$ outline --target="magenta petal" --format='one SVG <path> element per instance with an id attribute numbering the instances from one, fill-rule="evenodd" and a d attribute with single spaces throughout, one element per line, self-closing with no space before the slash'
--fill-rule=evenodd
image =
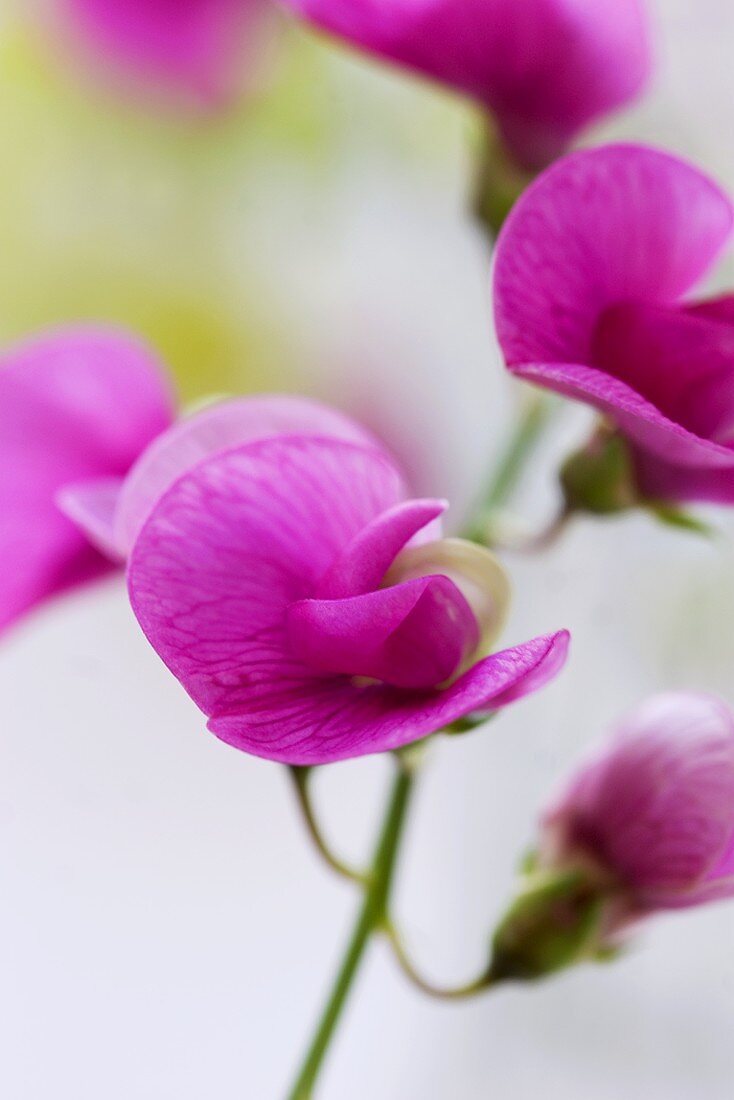
<path id="1" fill-rule="evenodd" d="M 115 526 L 115 538 L 121 552 L 127 553 L 153 505 L 181 474 L 216 452 L 275 436 L 292 435 L 334 438 L 367 446 L 379 446 L 374 437 L 350 418 L 329 407 L 305 398 L 280 395 L 266 395 L 223 401 L 179 421 L 155 440 L 132 469 L 121 494 Z"/>
<path id="2" fill-rule="evenodd" d="M 734 295 L 726 294 L 719 297 L 695 303 L 686 307 L 686 312 L 693 316 L 703 317 L 727 325 L 734 325 Z"/>
<path id="3" fill-rule="evenodd" d="M 268 7 L 260 0 L 63 0 L 72 18 L 86 40 L 102 57 L 137 76 L 187 94 L 205 104 L 215 105 L 231 96 L 238 88 L 248 52 L 253 55 L 258 26 Z"/>
<path id="4" fill-rule="evenodd" d="M 479 632 L 476 620 L 467 602 L 452 581 L 443 576 L 426 576 L 384 589 L 349 598 L 330 600 L 306 600 L 295 603 L 288 609 L 288 636 L 291 649 L 308 667 L 320 671 L 372 678 L 403 688 L 418 689 L 438 686 L 456 673 L 463 662 L 479 645 Z"/>
<path id="5" fill-rule="evenodd" d="M 647 500 L 667 502 L 684 502 L 703 501 L 725 504 L 734 504 L 734 461 L 727 467 L 693 467 L 674 464 L 648 451 L 634 449 L 634 456 L 636 481 L 641 493 Z"/>
<path id="6" fill-rule="evenodd" d="M 703 174 L 675 157 L 642 146 L 616 145 L 575 153 L 549 169 L 520 197 L 497 242 L 494 279 L 495 311 L 498 336 L 508 365 L 514 370 L 526 364 L 591 363 L 592 340 L 599 317 L 609 306 L 626 301 L 671 305 L 694 286 L 709 269 L 730 237 L 734 216 L 729 198 Z"/>
<path id="7" fill-rule="evenodd" d="M 384 685 L 357 687 L 341 678 L 303 679 L 286 665 L 271 668 L 269 677 L 253 687 L 236 711 L 213 715 L 208 724 L 212 732 L 234 747 L 262 757 L 293 764 L 317 764 L 396 749 L 438 731 L 472 712 L 489 713 L 537 690 L 555 676 L 565 662 L 569 641 L 566 631 L 542 637 L 484 659 L 445 691 L 409 692 Z"/>
<path id="8" fill-rule="evenodd" d="M 594 363 L 596 367 L 627 383 L 671 419 L 700 437 L 722 443 L 728 443 L 734 430 L 734 326 L 706 315 L 703 311 L 666 307 L 628 304 L 613 307 L 602 315 L 594 339 Z"/>
<path id="9" fill-rule="evenodd" d="M 60 591 L 93 577 L 109 567 L 56 505 L 56 493 L 69 483 L 91 478 L 122 476 L 153 436 L 171 423 L 172 403 L 166 380 L 152 356 L 139 343 L 112 331 L 70 328 L 20 346 L 4 357 L 0 372 L 0 516 L 0 558 L 4 564 L 0 581 L 0 626 L 5 626 L 34 605 Z"/>
<path id="10" fill-rule="evenodd" d="M 413 500 L 403 502 L 379 516 L 360 531 L 321 581 L 315 594 L 322 599 L 333 599 L 366 593 L 378 587 L 397 555 L 410 540 L 424 542 L 440 538 L 440 525 L 435 522 L 447 507 L 447 502 L 435 500 Z"/>
<path id="11" fill-rule="evenodd" d="M 310 677 L 307 668 L 290 654 L 286 636 L 286 609 L 292 602 L 309 597 L 328 568 L 366 524 L 405 497 L 405 487 L 397 469 L 382 452 L 332 440 L 290 437 L 266 440 L 211 457 L 180 477 L 155 505 L 134 546 L 129 565 L 129 587 L 132 606 L 150 642 L 199 706 L 209 715 L 239 708 L 270 683 Z"/>
<path id="12" fill-rule="evenodd" d="M 612 417 L 623 433 L 642 448 L 671 462 L 692 467 L 700 467 L 723 472 L 734 467 L 734 452 L 725 446 L 700 438 L 666 417 L 653 405 L 626 384 L 597 369 L 577 364 L 526 364 L 515 370 L 518 376 L 564 395 L 590 404 Z"/>
<path id="13" fill-rule="evenodd" d="M 113 562 L 120 562 L 124 560 L 118 549 L 114 535 L 114 520 L 124 479 L 120 477 L 109 477 L 88 479 L 62 487 L 56 494 L 56 503 L 62 513 L 70 519 L 87 537 L 90 543 Z"/>
<path id="14" fill-rule="evenodd" d="M 328 0 L 289 0 L 290 6 L 310 20 L 356 46 L 432 78 L 474 98 L 493 110 L 506 139 L 519 161 L 537 168 L 560 154 L 573 135 L 594 118 L 624 103 L 640 89 L 650 70 L 650 48 L 646 14 L 640 0 L 596 0 L 593 4 L 562 0 Z"/>

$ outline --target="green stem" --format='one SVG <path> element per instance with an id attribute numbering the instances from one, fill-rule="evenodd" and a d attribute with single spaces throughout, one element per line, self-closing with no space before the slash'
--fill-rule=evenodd
<path id="1" fill-rule="evenodd" d="M 310 791 L 310 784 L 312 771 L 311 767 L 298 767 L 294 766 L 289 769 L 294 785 L 295 792 L 307 832 L 320 856 L 331 869 L 340 876 L 353 882 L 364 885 L 367 877 L 361 872 L 345 863 L 334 853 L 324 837 L 316 817 Z"/>
<path id="2" fill-rule="evenodd" d="M 396 960 L 406 978 L 418 989 L 423 993 L 435 999 L 454 1001 L 468 999 L 486 991 L 496 984 L 495 979 L 489 967 L 477 979 L 458 987 L 447 987 L 437 986 L 425 979 L 418 971 L 410 958 L 400 937 L 393 926 L 389 925 L 386 930 Z"/>
<path id="3" fill-rule="evenodd" d="M 530 392 L 525 399 L 525 406 L 517 420 L 514 430 L 486 489 L 478 512 L 468 525 L 464 537 L 480 542 L 491 541 L 491 525 L 494 514 L 507 500 L 519 481 L 526 463 L 538 444 L 550 416 L 552 402 L 544 395 Z"/>
<path id="4" fill-rule="evenodd" d="M 486 121 L 481 136 L 476 166 L 472 202 L 473 212 L 489 238 L 490 243 L 495 240 L 518 198 L 533 181 L 537 173 L 518 164 L 503 142 L 492 123 Z"/>
<path id="5" fill-rule="evenodd" d="M 288 1100 L 311 1100 L 313 1089 L 371 935 L 385 922 L 386 909 L 399 845 L 413 783 L 412 768 L 402 760 L 398 760 L 398 771 L 393 782 L 392 790 L 361 907 L 349 942 L 326 1005 L 297 1079 L 288 1096 Z"/>

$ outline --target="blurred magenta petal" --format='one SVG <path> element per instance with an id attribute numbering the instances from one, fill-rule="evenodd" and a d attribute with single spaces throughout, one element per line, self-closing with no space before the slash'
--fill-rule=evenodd
<path id="1" fill-rule="evenodd" d="M 362 49 L 427 76 L 479 101 L 493 111 L 507 143 L 519 160 L 530 167 L 541 167 L 560 154 L 581 128 L 633 98 L 645 84 L 651 68 L 650 35 L 642 0 L 402 0 L 288 0 L 289 6 L 319 26 Z"/>
<path id="2" fill-rule="evenodd" d="M 537 688 L 557 671 L 565 657 L 566 635 L 542 639 L 480 662 L 446 689 L 417 690 L 389 685 L 383 676 L 435 678 L 460 662 L 467 643 L 479 634 L 467 604 L 450 581 L 424 578 L 421 582 L 363 592 L 369 569 L 335 570 L 335 563 L 358 560 L 353 548 L 373 546 L 377 572 L 385 563 L 385 531 L 396 548 L 436 515 L 436 504 L 421 502 L 406 524 L 398 507 L 408 496 L 402 476 L 383 451 L 338 440 L 292 436 L 253 443 L 209 457 L 175 481 L 156 504 L 134 544 L 129 566 L 129 591 L 134 612 L 153 646 L 208 718 L 211 731 L 242 750 L 291 763 L 316 763 L 383 750 L 410 742 L 475 709 L 492 709 Z M 338 578 L 343 590 L 350 575 L 357 589 L 336 600 L 323 599 L 324 578 Z M 369 525 L 380 537 L 358 538 Z"/>
<path id="3" fill-rule="evenodd" d="M 575 850 L 587 853 L 629 896 L 629 903 L 636 912 L 693 905 L 717 896 L 734 895 L 732 872 L 732 845 L 734 841 L 734 716 L 720 700 L 704 695 L 673 693 L 652 698 L 627 717 L 616 733 L 582 769 L 547 816 L 546 826 L 569 857 Z"/>
<path id="4" fill-rule="evenodd" d="M 253 63 L 261 36 L 261 25 L 269 7 L 267 0 L 62 0 L 77 32 L 89 48 L 95 51 L 100 69 L 106 62 L 149 84 L 180 93 L 206 106 L 216 106 L 230 99 L 244 85 L 248 67 Z"/>
<path id="5" fill-rule="evenodd" d="M 56 494 L 68 483 L 90 479 L 122 477 L 147 443 L 171 422 L 172 400 L 168 384 L 155 358 L 140 344 L 111 330 L 67 329 L 22 345 L 7 354 L 0 366 L 0 463 L 4 471 L 0 484 L 0 555 L 4 565 L 0 582 L 0 627 L 4 627 L 40 601 L 104 572 L 107 563 L 56 505 Z"/>
<path id="6" fill-rule="evenodd" d="M 734 311 L 729 297 L 692 306 L 681 299 L 706 274 L 729 239 L 734 218 L 731 202 L 715 184 L 689 165 L 666 154 L 638 146 L 611 146 L 572 155 L 544 173 L 519 201 L 498 241 L 494 282 L 497 333 L 509 368 L 521 377 L 592 405 L 605 413 L 632 442 L 642 487 L 671 499 L 727 499 L 734 460 Z M 666 468 L 658 477 L 653 471 L 659 463 Z"/>
<path id="7" fill-rule="evenodd" d="M 154 503 L 182 473 L 213 453 L 272 436 L 295 434 L 321 436 L 377 446 L 375 438 L 352 419 L 329 407 L 306 398 L 283 395 L 267 395 L 223 401 L 178 421 L 146 450 L 133 468 L 123 487 L 115 519 L 115 541 L 122 555 L 127 553 Z"/>

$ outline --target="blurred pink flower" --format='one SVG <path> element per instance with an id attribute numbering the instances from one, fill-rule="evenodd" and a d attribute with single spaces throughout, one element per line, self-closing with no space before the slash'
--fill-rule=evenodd
<path id="1" fill-rule="evenodd" d="M 241 90 L 257 60 L 257 53 L 264 40 L 263 32 L 271 12 L 270 0 L 60 0 L 77 35 L 87 47 L 93 49 L 101 66 L 113 64 L 117 71 L 182 96 L 206 107 L 216 107 L 228 102 Z"/>
<path id="2" fill-rule="evenodd" d="M 286 0 L 289 6 L 319 26 L 361 48 L 423 74 L 479 101 L 494 113 L 506 143 L 521 164 L 538 169 L 563 153 L 577 133 L 593 120 L 623 105 L 641 90 L 651 71 L 650 31 L 642 0 Z"/>
<path id="3" fill-rule="evenodd" d="M 579 859 L 588 861 L 622 898 L 616 920 L 621 924 L 658 910 L 686 907 L 734 895 L 734 716 L 720 700 L 707 695 L 672 693 L 651 698 L 628 716 L 614 735 L 578 773 L 544 819 L 540 854 L 542 863 L 557 867 Z"/>
<path id="4" fill-rule="evenodd" d="M 702 173 L 675 157 L 644 147 L 619 145 L 575 153 L 548 170 L 520 199 L 500 235 L 496 255 L 494 290 L 497 331 L 507 364 L 520 377 L 596 407 L 612 420 L 631 445 L 639 489 L 648 499 L 734 501 L 734 296 L 690 304 L 684 297 L 709 271 L 731 236 L 734 212 L 730 199 Z"/>
<path id="5" fill-rule="evenodd" d="M 507 600 L 504 573 L 489 552 L 458 540 L 441 540 L 438 519 L 446 503 L 434 500 L 410 500 L 402 476 L 387 453 L 367 433 L 345 417 L 313 403 L 290 398 L 255 398 L 222 404 L 181 423 L 157 441 L 130 476 L 118 502 L 112 536 L 121 552 L 131 547 L 128 575 L 132 608 L 151 643 L 209 720 L 209 728 L 221 739 L 245 751 L 294 764 L 313 764 L 396 748 L 430 734 L 472 712 L 493 710 L 535 690 L 555 675 L 565 661 L 568 639 L 564 631 L 487 657 Z"/>
<path id="6" fill-rule="evenodd" d="M 55 495 L 67 482 L 93 478 L 100 507 L 147 444 L 170 424 L 173 413 L 172 397 L 165 376 L 152 355 L 132 339 L 104 329 L 67 329 L 26 343 L 5 354 L 0 365 L 0 561 L 0 631 L 32 607 L 59 592 L 97 576 L 110 565 L 56 507 Z"/>

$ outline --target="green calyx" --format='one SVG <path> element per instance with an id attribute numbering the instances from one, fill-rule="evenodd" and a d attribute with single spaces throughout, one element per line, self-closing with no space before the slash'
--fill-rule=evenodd
<path id="1" fill-rule="evenodd" d="M 542 978 L 583 961 L 602 961 L 617 953 L 604 942 L 607 908 L 612 895 L 585 871 L 576 869 L 559 871 L 530 871 L 520 892 L 495 931 L 490 974 L 493 982 L 513 980 L 528 981 Z"/>
<path id="2" fill-rule="evenodd" d="M 613 427 L 603 424 L 581 450 L 571 455 L 561 468 L 560 476 L 567 512 L 584 512 L 597 515 L 613 515 L 635 508 L 642 508 L 665 526 L 709 537 L 715 534 L 711 527 L 686 510 L 668 502 L 646 498 L 637 487 L 633 462 L 628 443 Z"/>
<path id="3" fill-rule="evenodd" d="M 640 503 L 635 481 L 634 469 L 628 446 L 624 439 L 612 429 L 602 427 L 595 433 L 584 448 L 567 459 L 560 472 L 560 479 L 567 505 L 570 510 L 603 515 L 615 514 L 632 508 Z"/>

